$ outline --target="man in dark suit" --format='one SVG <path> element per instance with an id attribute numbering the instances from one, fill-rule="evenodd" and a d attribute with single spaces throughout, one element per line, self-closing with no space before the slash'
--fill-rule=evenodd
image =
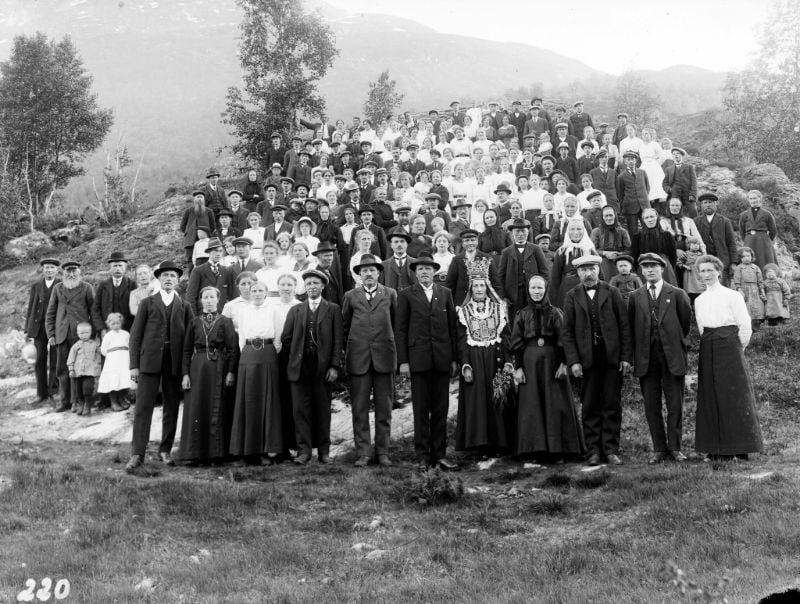
<path id="1" fill-rule="evenodd" d="M 721 278 L 722 285 L 729 286 L 731 277 L 733 265 L 738 257 L 735 236 L 733 226 L 729 219 L 717 213 L 717 207 L 718 197 L 712 193 L 704 193 L 699 196 L 698 201 L 701 206 L 702 214 L 694 218 L 695 223 L 702 239 L 706 246 L 707 253 L 715 256 L 721 260 L 724 268 Z"/>
<path id="2" fill-rule="evenodd" d="M 335 260 L 337 251 L 337 247 L 329 241 L 321 241 L 317 248 L 312 254 L 317 258 L 317 270 L 325 276 L 327 280 L 323 288 L 322 298 L 340 307 L 344 297 L 343 282 L 340 263 Z"/>
<path id="3" fill-rule="evenodd" d="M 569 119 L 572 125 L 572 131 L 575 136 L 582 138 L 584 135 L 584 129 L 588 126 L 595 127 L 591 115 L 583 111 L 584 107 L 583 101 L 576 101 L 573 106 L 574 112 Z"/>
<path id="4" fill-rule="evenodd" d="M 618 124 L 614 131 L 612 140 L 612 144 L 619 148 L 620 143 L 623 139 L 627 137 L 627 127 L 629 118 L 628 114 L 624 112 L 620 112 L 617 116 L 618 120 Z"/>
<path id="5" fill-rule="evenodd" d="M 352 231 L 350 252 L 351 256 L 356 250 L 355 240 L 357 232 L 364 229 L 369 230 L 374 234 L 374 240 L 371 247 L 372 253 L 382 259 L 388 257 L 388 244 L 386 238 L 385 231 L 374 223 L 373 224 L 374 210 L 371 206 L 366 205 L 362 205 L 358 211 L 361 224 Z"/>
<path id="6" fill-rule="evenodd" d="M 424 167 L 427 172 L 439 171 L 443 170 L 445 166 L 444 162 L 441 161 L 441 154 L 438 149 L 433 149 L 429 150 L 429 154 L 431 158 L 431 162 Z"/>
<path id="7" fill-rule="evenodd" d="M 362 278 L 363 285 L 345 293 L 342 310 L 344 331 L 346 342 L 346 369 L 349 376 L 355 445 L 357 454 L 356 467 L 365 467 L 370 459 L 370 436 L 369 413 L 371 392 L 373 396 L 375 420 L 375 452 L 378 464 L 385 466 L 393 465 L 388 455 L 389 447 L 394 386 L 394 373 L 397 367 L 397 358 L 394 333 L 394 321 L 397 302 L 397 292 L 378 283 L 378 276 L 383 267 L 379 259 L 370 254 L 364 254 L 359 264 L 352 269 Z"/>
<path id="8" fill-rule="evenodd" d="M 274 241 L 279 233 L 292 233 L 292 225 L 288 222 L 285 219 L 287 209 L 285 205 L 276 204 L 272 209 L 272 216 L 273 222 L 266 227 L 264 235 L 265 241 Z"/>
<path id="9" fill-rule="evenodd" d="M 483 115 L 483 118 L 488 117 L 490 118 L 490 126 L 497 131 L 503 124 L 503 117 L 507 112 L 498 110 L 499 105 L 496 101 L 488 102 L 489 111 Z M 524 126 L 524 114 L 520 114 Z M 509 114 L 509 122 L 511 125 L 511 117 Z"/>
<path id="10" fill-rule="evenodd" d="M 206 178 L 206 182 L 200 189 L 203 193 L 205 200 L 205 207 L 213 211 L 216 220 L 220 209 L 228 207 L 227 192 L 219 185 L 220 173 L 213 168 L 208 171 Z"/>
<path id="11" fill-rule="evenodd" d="M 416 283 L 398 294 L 396 327 L 397 351 L 400 376 L 411 378 L 412 401 L 414 416 L 414 448 L 422 470 L 437 465 L 444 470 L 457 470 L 457 465 L 447 459 L 446 454 L 450 379 L 458 374 L 456 316 L 451 292 L 444 287 L 434 283 L 433 275 L 441 267 L 426 253 L 411 263 L 416 279 Z"/>
<path id="12" fill-rule="evenodd" d="M 689 334 L 692 312 L 691 302 L 684 291 L 663 281 L 663 270 L 666 266 L 665 260 L 655 253 L 645 253 L 638 258 L 638 264 L 645 278 L 645 285 L 631 294 L 628 303 L 629 321 L 633 335 L 634 374 L 639 380 L 654 452 L 649 461 L 652 465 L 661 462 L 670 457 L 678 462 L 685 462 L 686 458 L 681 451 L 682 413 L 684 398 L 684 384 L 688 363 Z M 662 411 L 662 391 L 667 411 L 666 430 Z"/>
<path id="13" fill-rule="evenodd" d="M 622 416 L 621 401 L 622 378 L 630 373 L 632 358 L 632 340 L 626 307 L 619 290 L 598 279 L 602 257 L 587 255 L 574 259 L 573 264 L 577 269 L 581 283 L 566 294 L 564 306 L 565 323 L 562 338 L 567 363 L 574 378 L 582 378 L 581 396 L 583 429 L 590 465 L 600 465 L 604 456 L 611 465 L 622 464 L 619 454 L 619 442 Z"/>
<path id="14" fill-rule="evenodd" d="M 51 392 L 59 387 L 56 375 L 56 346 L 48 347 L 48 339 L 46 327 L 46 314 L 54 285 L 60 282 L 57 275 L 60 262 L 53 258 L 44 258 L 39 262 L 42 269 L 42 278 L 38 280 L 31 286 L 26 316 L 25 331 L 25 337 L 33 340 L 36 351 L 36 357 L 34 369 L 36 381 L 37 395 L 37 403 L 42 403 L 51 399 Z"/>
<path id="15" fill-rule="evenodd" d="M 115 250 L 108 259 L 110 275 L 108 279 L 99 283 L 96 289 L 92 307 L 92 322 L 95 332 L 104 337 L 107 330 L 105 322 L 110 313 L 120 313 L 123 317 L 122 330 L 130 331 L 133 320 L 133 316 L 130 311 L 129 300 L 130 293 L 136 289 L 137 285 L 135 281 L 125 276 L 128 262 L 123 253 Z"/>
<path id="16" fill-rule="evenodd" d="M 674 164 L 666 169 L 662 185 L 669 198 L 681 198 L 685 214 L 693 218 L 697 217 L 697 179 L 694 166 L 683 163 L 687 152 L 678 146 L 670 150 Z"/>
<path id="17" fill-rule="evenodd" d="M 394 213 L 392 207 L 387 202 L 387 189 L 383 186 L 379 186 L 373 190 L 372 199 L 368 205 L 373 211 L 373 220 L 376 225 L 384 230 L 386 234 L 392 229 L 397 226 L 397 222 L 394 218 Z"/>
<path id="18" fill-rule="evenodd" d="M 284 160 L 287 151 L 286 147 L 282 144 L 282 136 L 277 130 L 271 133 L 271 147 L 267 151 L 264 160 L 264 165 L 271 166 L 276 163 L 282 164 Z"/>
<path id="19" fill-rule="evenodd" d="M 437 217 L 441 218 L 444 222 L 444 229 L 449 232 L 450 231 L 451 219 L 450 212 L 439 208 L 441 201 L 441 196 L 436 193 L 428 193 L 425 197 L 427 207 L 420 207 L 419 211 L 424 217 L 426 225 L 425 234 L 431 236 L 433 235 L 432 220 Z"/>
<path id="20" fill-rule="evenodd" d="M 514 313 L 527 305 L 529 279 L 535 275 L 541 275 L 547 282 L 549 278 L 549 269 L 542 251 L 539 247 L 528 241 L 531 224 L 527 219 L 518 218 L 513 221 L 509 227 L 513 240 L 513 244 L 503 250 L 500 257 L 499 268 L 499 273 L 502 284 L 501 294 L 509 303 L 509 323 L 513 322 Z"/>
<path id="21" fill-rule="evenodd" d="M 176 431 L 181 395 L 181 373 L 184 333 L 193 316 L 191 306 L 176 295 L 175 288 L 182 273 L 181 269 L 171 261 L 165 261 L 153 272 L 160 282 L 161 291 L 141 301 L 131 330 L 129 347 L 131 379 L 138 384 L 133 426 L 132 455 L 125 468 L 126 472 L 130 473 L 143 464 L 149 438 L 154 404 L 160 387 L 163 402 L 162 437 L 159 449 L 159 459 L 167 465 L 174 465 L 170 455 Z"/>
<path id="22" fill-rule="evenodd" d="M 409 154 L 409 159 L 401 163 L 401 172 L 408 172 L 414 179 L 418 172 L 425 170 L 425 164 L 416 156 L 420 146 L 416 143 L 410 143 L 406 149 Z"/>
<path id="23" fill-rule="evenodd" d="M 457 125 L 463 127 L 464 123 L 464 119 L 466 115 L 466 112 L 460 110 L 460 101 L 454 101 L 450 103 L 450 107 L 452 114 L 452 124 Z"/>
<path id="24" fill-rule="evenodd" d="M 534 140 L 538 140 L 542 133 L 549 132 L 549 127 L 546 119 L 540 116 L 540 109 L 537 105 L 530 108 L 530 118 L 524 122 L 523 126 L 522 135 L 523 139 L 528 136 L 535 136 Z"/>
<path id="25" fill-rule="evenodd" d="M 383 267 L 379 278 L 379 282 L 399 292 L 411 286 L 417 281 L 411 265 L 416 259 L 407 255 L 407 248 L 412 239 L 409 234 L 401 230 L 392 232 L 388 236 L 393 255 L 382 263 Z"/>
<path id="26" fill-rule="evenodd" d="M 243 197 L 241 192 L 237 190 L 233 190 L 228 193 L 228 202 L 231 215 L 231 226 L 236 229 L 242 232 L 249 227 L 247 219 L 250 212 L 248 209 L 242 202 Z"/>
<path id="27" fill-rule="evenodd" d="M 578 139 L 574 136 L 568 133 L 569 128 L 567 122 L 563 121 L 557 123 L 555 129 L 555 135 L 552 144 L 554 149 L 558 149 L 560 144 L 564 143 L 568 145 L 568 157 L 575 158 L 577 149 Z"/>
<path id="28" fill-rule="evenodd" d="M 251 257 L 252 247 L 253 242 L 248 237 L 238 237 L 232 241 L 235 252 L 235 260 L 227 267 L 228 271 L 232 273 L 232 278 L 234 282 L 240 273 L 247 271 L 254 273 L 263 267 L 263 263 Z M 233 290 L 229 292 L 231 299 L 236 297 Z"/>
<path id="29" fill-rule="evenodd" d="M 464 231 L 470 229 L 469 212 L 471 204 L 467 202 L 465 197 L 458 197 L 453 201 L 452 209 L 456 216 L 451 222 L 448 230 L 453 239 L 453 245 L 456 255 L 462 250 L 461 235 Z"/>
<path id="30" fill-rule="evenodd" d="M 221 264 L 223 245 L 218 238 L 211 238 L 206 249 L 209 257 L 207 262 L 195 268 L 190 275 L 185 296 L 185 301 L 192 309 L 195 315 L 202 313 L 202 303 L 200 299 L 200 293 L 203 288 L 210 286 L 219 289 L 218 312 L 221 312 L 226 302 L 236 297 L 234 272 Z"/>
<path id="31" fill-rule="evenodd" d="M 295 433 L 299 453 L 294 462 L 300 465 L 306 465 L 311 459 L 312 449 L 316 447 L 319 461 L 324 464 L 332 464 L 330 456 L 331 384 L 337 380 L 342 358 L 343 332 L 341 309 L 338 305 L 327 301 L 321 296 L 323 288 L 327 285 L 327 277 L 318 270 L 309 270 L 302 274 L 307 296 L 305 301 L 292 307 L 288 313 L 281 338 L 282 345 L 289 350 L 287 374 L 291 387 Z"/>
<path id="32" fill-rule="evenodd" d="M 454 303 L 458 306 L 464 302 L 469 285 L 469 279 L 467 269 L 467 262 L 473 261 L 477 258 L 488 258 L 490 262 L 489 267 L 489 279 L 495 291 L 499 291 L 502 286 L 497 267 L 492 256 L 477 249 L 478 243 L 478 232 L 472 229 L 466 229 L 461 232 L 462 252 L 453 258 L 449 267 L 444 285 L 453 293 Z"/>
<path id="33" fill-rule="evenodd" d="M 508 114 L 509 124 L 515 126 L 518 136 L 518 142 L 521 149 L 523 145 L 523 132 L 529 117 L 522 109 L 520 100 L 513 100 L 511 110 Z M 502 117 L 506 112 L 498 112 L 496 123 L 493 121 L 492 125 L 496 133 L 503 124 Z"/>
<path id="34" fill-rule="evenodd" d="M 616 185 L 617 195 L 620 205 L 620 209 L 623 224 L 631 236 L 638 232 L 641 214 L 644 209 L 650 208 L 649 195 L 650 185 L 646 171 L 638 169 L 639 155 L 636 151 L 626 151 L 623 156 L 624 168 L 617 176 Z"/>
<path id="35" fill-rule="evenodd" d="M 619 215 L 620 207 L 616 189 L 616 172 L 608 166 L 608 151 L 602 148 L 597 155 L 598 166 L 590 171 L 589 173 L 593 180 L 593 186 L 604 194 L 608 205 L 611 205 Z"/>
<path id="36" fill-rule="evenodd" d="M 80 323 L 91 323 L 91 311 L 94 297 L 92 287 L 81 279 L 81 265 L 75 261 L 63 262 L 64 277 L 60 283 L 54 285 L 49 300 L 45 319 L 49 347 L 57 349 L 56 371 L 59 382 L 60 400 L 55 412 L 63 412 L 72 407 L 71 383 L 67 363 L 70 350 L 78 339 L 77 328 Z"/>

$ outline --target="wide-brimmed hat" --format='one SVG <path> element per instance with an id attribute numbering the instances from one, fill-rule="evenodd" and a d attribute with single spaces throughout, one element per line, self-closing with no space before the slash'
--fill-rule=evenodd
<path id="1" fill-rule="evenodd" d="M 206 176 L 207 179 L 216 176 L 216 177 L 220 177 L 221 176 L 219 172 L 214 168 L 210 168 L 207 173 Z"/>
<path id="2" fill-rule="evenodd" d="M 316 250 L 312 252 L 312 255 L 317 256 L 321 253 L 328 252 L 336 252 L 337 250 L 336 246 L 329 241 L 321 241 L 318 246 Z"/>
<path id="3" fill-rule="evenodd" d="M 392 231 L 387 235 L 387 239 L 391 242 L 392 238 L 399 237 L 403 239 L 408 243 L 411 243 L 412 239 L 411 235 L 401 228 L 400 229 Z"/>
<path id="4" fill-rule="evenodd" d="M 310 233 L 312 236 L 316 233 L 317 227 L 316 223 L 308 216 L 302 216 L 294 222 L 293 228 L 294 234 L 299 235 L 299 230 L 300 224 L 304 223 L 308 223 L 310 225 L 311 229 Z"/>
<path id="5" fill-rule="evenodd" d="M 686 156 L 688 154 L 687 153 L 683 148 L 677 147 L 672 147 L 671 152 L 672 153 L 677 152 L 681 154 L 682 156 Z"/>
<path id="6" fill-rule="evenodd" d="M 431 255 L 426 252 L 423 252 L 412 262 L 409 263 L 410 269 L 414 272 L 418 266 L 432 266 L 435 270 L 439 270 L 441 266 L 439 263 L 435 262 Z"/>
<path id="7" fill-rule="evenodd" d="M 159 277 L 161 273 L 169 270 L 174 271 L 178 274 L 178 277 L 182 276 L 183 270 L 175 262 L 167 260 L 161 263 L 155 268 L 153 272 L 155 277 Z"/>
<path id="8" fill-rule="evenodd" d="M 508 185 L 504 183 L 500 183 L 494 191 L 495 196 L 498 192 L 504 192 L 510 195 L 512 191 Z"/>
<path id="9" fill-rule="evenodd" d="M 523 218 L 515 218 L 510 224 L 507 228 L 508 230 L 521 229 L 526 229 L 531 227 L 531 222 Z"/>
<path id="10" fill-rule="evenodd" d="M 362 268 L 373 267 L 377 268 L 379 271 L 383 271 L 383 266 L 379 259 L 372 254 L 363 254 L 360 259 L 359 264 L 353 267 L 353 272 L 358 274 Z"/>
<path id="11" fill-rule="evenodd" d="M 124 253 L 120 251 L 114 251 L 109 255 L 108 263 L 119 262 L 125 262 L 125 263 L 129 262 Z"/>

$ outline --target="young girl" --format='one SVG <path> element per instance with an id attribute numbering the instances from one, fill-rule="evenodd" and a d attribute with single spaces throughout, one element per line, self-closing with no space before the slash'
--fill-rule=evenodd
<path id="1" fill-rule="evenodd" d="M 754 263 L 755 255 L 752 249 L 748 247 L 743 247 L 738 249 L 739 263 L 733 270 L 733 286 L 744 297 L 751 319 L 753 331 L 757 331 L 765 317 L 764 301 L 766 300 L 761 269 Z"/>
<path id="2" fill-rule="evenodd" d="M 702 242 L 700 238 L 696 236 L 687 236 L 686 241 L 687 251 L 678 254 L 677 266 L 683 269 L 683 276 L 682 287 L 688 294 L 692 302 L 705 290 L 705 286 L 700 279 L 697 271 L 696 262 L 699 257 L 705 253 L 701 249 Z"/>
<path id="3" fill-rule="evenodd" d="M 111 410 L 116 411 L 123 411 L 129 407 L 126 399 L 128 390 L 131 386 L 130 373 L 130 361 L 128 348 L 129 344 L 129 333 L 122 329 L 123 316 L 119 313 L 110 313 L 107 318 L 106 323 L 108 330 L 102 341 L 100 351 L 105 360 L 98 384 L 98 393 L 108 393 L 111 401 Z"/>
<path id="4" fill-rule="evenodd" d="M 195 267 L 200 265 L 208 261 L 208 253 L 206 250 L 210 233 L 210 228 L 201 225 L 197 227 L 196 234 L 197 239 L 193 247 L 192 258 L 192 262 Z"/>
<path id="5" fill-rule="evenodd" d="M 251 258 L 259 261 L 260 262 L 262 258 L 262 252 L 264 240 L 265 227 L 260 226 L 261 216 L 256 212 L 251 212 L 247 218 L 249 228 L 245 229 L 243 236 L 252 240 L 253 242 L 251 254 Z"/>
<path id="6" fill-rule="evenodd" d="M 781 276 L 780 268 L 775 263 L 769 263 L 764 266 L 764 289 L 766 296 L 765 311 L 765 315 L 768 325 L 772 326 L 779 325 L 789 318 L 789 301 L 791 298 L 791 289 L 785 280 Z"/>
<path id="7" fill-rule="evenodd" d="M 96 339 L 92 338 L 92 325 L 82 321 L 76 328 L 78 340 L 70 349 L 67 360 L 67 364 L 73 396 L 72 412 L 87 416 L 91 414 L 92 400 L 94 392 L 95 378 L 100 375 L 101 363 L 100 351 Z"/>

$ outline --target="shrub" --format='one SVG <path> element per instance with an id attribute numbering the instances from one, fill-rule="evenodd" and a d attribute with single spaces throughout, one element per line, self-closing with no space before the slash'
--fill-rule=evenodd
<path id="1" fill-rule="evenodd" d="M 404 498 L 410 499 L 422 505 L 438 505 L 458 501 L 464 494 L 463 482 L 459 477 L 443 472 L 438 467 L 421 472 L 413 477 L 410 483 L 405 488 Z"/>

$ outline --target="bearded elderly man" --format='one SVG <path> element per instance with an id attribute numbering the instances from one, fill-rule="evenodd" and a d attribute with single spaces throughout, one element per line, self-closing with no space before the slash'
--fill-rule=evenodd
<path id="1" fill-rule="evenodd" d="M 574 378 L 582 378 L 581 396 L 583 429 L 590 465 L 600 465 L 604 457 L 609 464 L 618 465 L 622 463 L 619 454 L 619 444 L 622 414 L 621 403 L 622 378 L 631 372 L 633 352 L 632 338 L 626 306 L 618 289 L 599 279 L 600 256 L 587 255 L 574 259 L 573 264 L 577 270 L 580 283 L 566 294 L 564 306 L 564 327 L 562 338 L 566 361 Z"/>
<path id="2" fill-rule="evenodd" d="M 62 282 L 55 285 L 49 301 L 46 317 L 46 328 L 49 345 L 57 349 L 56 373 L 59 383 L 60 401 L 55 410 L 60 413 L 72 407 L 71 383 L 67 366 L 67 360 L 71 346 L 78 340 L 77 327 L 80 323 L 91 323 L 91 313 L 94 297 L 92 287 L 81 279 L 81 265 L 76 261 L 67 261 L 62 266 L 64 273 Z"/>

